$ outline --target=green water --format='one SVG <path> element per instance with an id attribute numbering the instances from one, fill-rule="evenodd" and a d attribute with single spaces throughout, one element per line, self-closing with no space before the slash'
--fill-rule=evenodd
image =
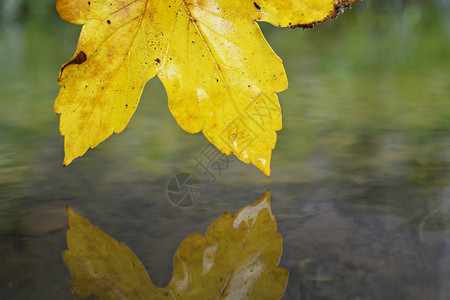
<path id="1" fill-rule="evenodd" d="M 109 234 L 128 244 L 142 261 L 155 284 L 166 285 L 172 275 L 172 257 L 179 243 L 191 232 L 203 233 L 212 221 L 226 211 L 234 213 L 241 207 L 258 199 L 266 189 L 271 188 L 273 210 L 278 222 L 278 231 L 283 234 L 284 249 L 280 264 L 291 271 L 285 299 L 450 299 L 450 25 L 447 8 L 409 5 L 394 11 L 376 10 L 370 1 L 363 1 L 346 12 L 338 19 L 309 30 L 291 30 L 262 26 L 269 42 L 284 62 L 289 80 L 289 89 L 279 95 L 283 114 L 283 129 L 279 134 L 272 161 L 272 176 L 268 179 L 254 167 L 235 160 L 214 182 L 197 167 L 194 159 L 208 143 L 201 134 L 190 135 L 179 128 L 168 110 L 166 95 L 161 83 L 155 78 L 147 84 L 138 109 L 125 132 L 113 136 L 66 168 L 62 168 L 63 141 L 58 132 L 58 117 L 52 112 L 59 67 L 72 56 L 80 29 L 53 16 L 22 21 L 3 20 L 0 29 L 0 299 L 72 299 L 67 283 L 71 279 L 59 253 L 66 248 L 64 229 L 34 237 L 24 233 L 21 222 L 28 209 L 50 203 L 67 203 Z M 170 204 L 166 195 L 167 184 L 171 177 L 181 172 L 188 172 L 198 177 L 202 185 L 202 193 L 197 207 L 182 210 Z"/>

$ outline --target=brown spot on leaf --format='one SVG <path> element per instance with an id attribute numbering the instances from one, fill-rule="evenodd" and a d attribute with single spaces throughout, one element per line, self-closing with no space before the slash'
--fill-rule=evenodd
<path id="1" fill-rule="evenodd" d="M 70 65 L 74 64 L 78 64 L 79 65 L 83 63 L 87 60 L 87 58 L 86 54 L 82 51 L 80 51 L 73 59 L 64 65 L 63 66 L 60 73 L 62 74 L 65 68 Z"/>
<path id="2" fill-rule="evenodd" d="M 344 12 L 345 9 L 351 6 L 351 4 L 358 1 L 359 0 L 339 0 L 341 1 L 337 1 L 334 5 L 334 10 L 329 13 L 327 17 L 326 17 L 322 20 L 315 22 L 304 24 L 293 24 L 289 23 L 289 27 L 293 29 L 299 27 L 306 29 L 313 28 L 316 24 L 325 22 L 326 21 L 330 20 L 337 17 L 340 13 Z"/>

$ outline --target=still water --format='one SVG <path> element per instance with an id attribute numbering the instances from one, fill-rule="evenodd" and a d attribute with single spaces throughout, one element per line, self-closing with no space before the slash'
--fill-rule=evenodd
<path id="1" fill-rule="evenodd" d="M 62 168 L 63 140 L 58 131 L 58 117 L 51 111 L 58 88 L 56 83 L 59 67 L 72 56 L 80 28 L 55 18 L 0 22 L 0 299 L 74 299 L 68 287 L 70 276 L 61 258 L 61 251 L 65 249 L 64 204 L 68 204 L 108 234 L 129 245 L 146 267 L 153 282 L 161 286 L 168 284 L 172 275 L 172 258 L 180 242 L 192 232 L 204 233 L 210 223 L 226 211 L 235 213 L 242 207 L 255 201 L 269 188 L 272 193 L 272 208 L 283 238 L 283 254 L 279 265 L 290 270 L 290 276 L 284 299 L 450 299 L 450 24 L 447 18 L 449 11 L 411 5 L 396 11 L 374 11 L 362 1 L 336 20 L 305 31 L 274 28 L 263 23 L 263 29 L 271 45 L 284 62 L 289 80 L 289 89 L 279 95 L 283 114 L 283 129 L 279 134 L 272 161 L 272 175 L 269 179 L 253 166 L 244 164 L 235 159 L 214 181 L 197 166 L 195 159 L 208 144 L 202 134 L 190 135 L 179 128 L 167 108 L 167 98 L 162 84 L 155 78 L 147 84 L 138 109 L 125 132 L 113 136 L 66 168 Z M 172 176 L 183 172 L 195 175 L 202 184 L 201 198 L 194 208 L 178 209 L 167 200 L 167 185 Z"/>

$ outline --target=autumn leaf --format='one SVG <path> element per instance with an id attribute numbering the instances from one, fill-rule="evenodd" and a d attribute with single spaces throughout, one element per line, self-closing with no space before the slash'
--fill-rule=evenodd
<path id="1" fill-rule="evenodd" d="M 70 284 L 72 290 L 79 298 L 84 299 L 92 295 L 96 295 L 101 296 L 101 299 L 123 299 L 123 295 L 128 299 L 143 299 L 148 298 L 153 299 L 161 294 L 161 290 L 153 285 L 145 269 L 142 264 L 133 252 L 124 243 L 120 243 L 97 228 L 91 225 L 89 221 L 73 212 L 71 208 L 67 206 L 67 213 L 69 217 L 69 223 L 70 229 L 66 232 L 68 250 L 63 251 L 63 259 L 69 270 L 73 279 Z"/>
<path id="2" fill-rule="evenodd" d="M 233 153 L 243 162 L 252 163 L 269 177 L 271 154 L 276 142 L 276 132 L 282 128 L 280 107 L 276 93 L 287 89 L 287 79 L 281 59 L 274 53 L 264 38 L 256 21 L 264 21 L 280 27 L 308 27 L 332 18 L 356 0 L 273 0 L 243 1 L 219 0 L 214 1 L 198 0 L 57 0 L 56 5 L 60 16 L 71 23 L 84 24 L 75 54 L 71 60 L 62 67 L 58 81 L 61 88 L 55 102 L 55 112 L 60 114 L 60 133 L 65 136 L 65 166 L 97 145 L 115 132 L 119 133 L 125 128 L 137 107 L 145 83 L 156 75 L 161 79 L 167 91 L 170 110 L 180 126 L 189 133 L 203 132 L 207 139 L 225 154 Z"/>
<path id="3" fill-rule="evenodd" d="M 227 212 L 211 224 L 204 236 L 192 234 L 183 241 L 175 253 L 173 264 L 174 268 L 173 278 L 166 288 L 155 287 L 141 263 L 135 255 L 124 243 L 120 243 L 89 223 L 89 221 L 74 213 L 71 207 L 67 209 L 70 228 L 67 232 L 68 250 L 63 251 L 63 259 L 68 267 L 72 277 L 70 285 L 76 296 L 82 299 L 95 295 L 101 299 L 279 299 L 283 296 L 287 283 L 288 271 L 278 267 L 282 249 L 282 235 L 276 232 L 277 225 L 270 206 L 270 193 L 268 190 L 255 204 L 244 207 L 234 216 Z"/>

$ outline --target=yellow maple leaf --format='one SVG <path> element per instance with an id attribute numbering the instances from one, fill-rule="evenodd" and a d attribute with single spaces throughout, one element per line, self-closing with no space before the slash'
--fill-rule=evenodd
<path id="1" fill-rule="evenodd" d="M 124 244 L 117 241 L 89 223 L 89 221 L 74 213 L 71 207 L 67 209 L 70 228 L 67 232 L 68 250 L 63 251 L 63 259 L 70 271 L 72 278 L 70 285 L 76 296 L 83 299 L 92 296 L 97 296 L 101 299 L 279 299 L 284 295 L 288 277 L 288 271 L 278 267 L 282 249 L 282 235 L 276 232 L 277 225 L 270 206 L 270 193 L 268 190 L 258 201 L 241 209 L 235 216 L 226 213 L 211 224 L 204 236 L 192 234 L 183 241 L 175 253 L 173 278 L 167 287 L 163 288 L 154 286 L 143 266 L 133 252 Z"/>
<path id="2" fill-rule="evenodd" d="M 76 24 L 84 24 L 75 54 L 71 60 L 62 67 L 58 82 L 62 86 L 55 102 L 55 112 L 60 114 L 60 133 L 65 136 L 65 165 L 97 145 L 115 132 L 119 133 L 124 129 L 136 109 L 145 83 L 157 74 L 167 91 L 170 110 L 180 126 L 189 133 L 203 132 L 207 139 L 225 154 L 233 153 L 243 162 L 252 163 L 269 177 L 271 154 L 276 142 L 276 131 L 282 128 L 280 107 L 276 93 L 287 89 L 286 74 L 281 60 L 273 51 L 264 38 L 256 21 L 264 21 L 283 27 L 310 27 L 314 24 L 332 18 L 356 0 L 271 0 L 245 1 L 216 0 L 56 0 L 57 10 L 63 19 Z"/>
<path id="3" fill-rule="evenodd" d="M 124 295 L 128 299 L 154 299 L 163 293 L 161 290 L 153 285 L 144 267 L 131 249 L 123 243 L 120 243 L 97 228 L 91 225 L 89 221 L 73 212 L 71 208 L 67 206 L 67 213 L 69 217 L 69 223 L 70 229 L 66 232 L 68 250 L 63 251 L 63 260 L 68 267 L 72 277 L 70 284 L 72 290 L 79 298 L 83 299 L 93 295 L 99 295 L 103 299 L 124 299 Z"/>

